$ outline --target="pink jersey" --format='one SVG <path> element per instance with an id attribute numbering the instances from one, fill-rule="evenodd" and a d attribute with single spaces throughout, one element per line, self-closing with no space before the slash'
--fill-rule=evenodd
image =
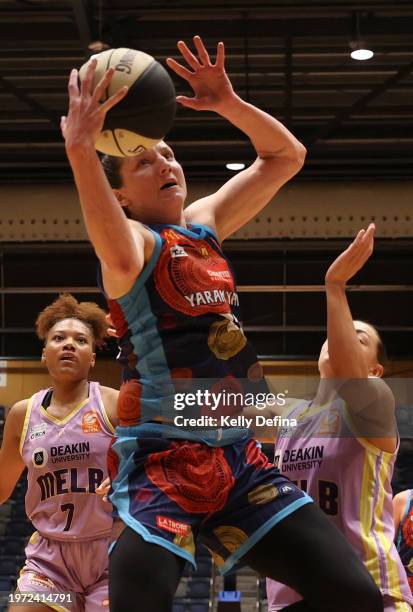
<path id="1" fill-rule="evenodd" d="M 42 404 L 50 390 L 41 390 L 29 399 L 20 444 L 20 451 L 27 469 L 28 488 L 25 501 L 27 515 L 39 533 L 45 537 L 56 540 L 86 540 L 108 536 L 112 525 L 111 504 L 102 501 L 102 497 L 95 493 L 96 489 L 107 475 L 107 450 L 115 432 L 106 414 L 101 397 L 99 383 L 89 382 L 89 397 L 83 401 L 65 417 L 61 420 L 48 413 Z"/>
<path id="2" fill-rule="evenodd" d="M 281 472 L 308 493 L 346 537 L 366 566 L 382 593 L 402 602 L 413 603 L 405 572 L 393 541 L 394 537 L 391 480 L 397 451 L 393 454 L 382 451 L 364 439 L 357 436 L 348 411 L 342 400 L 338 400 L 326 407 L 312 409 L 309 402 L 300 401 L 284 416 L 297 419 L 298 425 L 293 430 L 281 429 L 276 445 L 275 462 Z M 269 612 L 280 610 L 303 598 L 297 592 L 278 582 L 267 580 L 268 607 Z M 302 568 L 304 572 L 310 572 L 312 568 Z"/>

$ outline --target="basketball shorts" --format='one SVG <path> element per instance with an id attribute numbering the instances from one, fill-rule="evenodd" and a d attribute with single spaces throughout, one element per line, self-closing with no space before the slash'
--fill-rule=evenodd
<path id="1" fill-rule="evenodd" d="M 238 441 L 228 446 L 212 447 L 206 444 L 187 440 L 171 440 L 163 437 L 135 438 L 118 436 L 110 450 L 108 459 L 112 485 L 110 499 L 115 508 L 114 515 L 142 536 L 144 540 L 164 547 L 194 565 L 195 542 L 199 539 L 210 551 L 222 574 L 242 564 L 242 558 L 273 526 L 305 504 L 312 502 L 311 498 L 280 474 L 261 451 L 260 443 L 250 438 Z"/>
<path id="2" fill-rule="evenodd" d="M 19 592 L 60 594 L 69 593 L 73 594 L 72 602 L 40 602 L 59 612 L 101 612 L 109 609 L 108 602 L 108 538 L 75 542 L 65 542 L 47 539 L 41 536 L 38 532 L 34 532 L 26 548 L 26 561 L 16 585 Z"/>

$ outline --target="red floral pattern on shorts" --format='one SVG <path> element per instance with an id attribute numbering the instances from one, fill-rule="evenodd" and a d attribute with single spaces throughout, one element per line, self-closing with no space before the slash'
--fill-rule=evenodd
<path id="1" fill-rule="evenodd" d="M 145 465 L 146 473 L 151 482 L 176 503 L 186 512 L 193 513 L 211 514 L 220 511 L 225 506 L 230 492 L 235 482 L 231 469 L 226 459 L 222 448 L 212 448 L 203 444 L 188 442 L 179 443 L 174 441 L 166 451 L 150 454 Z"/>
<path id="2" fill-rule="evenodd" d="M 107 460 L 107 464 L 109 476 L 111 481 L 115 479 L 118 473 L 119 467 L 119 458 L 117 454 L 112 447 L 112 446 L 116 440 L 116 437 L 113 437 L 110 446 L 108 450 Z"/>
<path id="3" fill-rule="evenodd" d="M 141 411 L 141 398 L 142 386 L 137 379 L 125 380 L 120 389 L 117 405 L 117 410 L 119 421 L 119 425 L 124 426 L 131 426 L 135 425 L 139 422 Z"/>
<path id="4" fill-rule="evenodd" d="M 260 446 L 257 444 L 256 440 L 252 439 L 248 444 L 245 450 L 246 458 L 246 463 L 255 467 L 256 470 L 273 468 L 273 465 L 269 461 L 265 454 L 261 450 Z"/>
<path id="5" fill-rule="evenodd" d="M 403 524 L 402 531 L 404 540 L 408 546 L 413 548 L 413 509 L 412 509 L 407 516 Z"/>

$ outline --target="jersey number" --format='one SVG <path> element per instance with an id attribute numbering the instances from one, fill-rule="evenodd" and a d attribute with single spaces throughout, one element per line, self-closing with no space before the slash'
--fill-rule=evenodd
<path id="1" fill-rule="evenodd" d="M 319 506 L 326 514 L 334 516 L 338 514 L 339 502 L 339 492 L 336 483 L 328 481 L 320 480 L 318 482 L 318 500 Z M 307 492 L 307 480 L 300 480 L 298 481 L 292 481 L 302 490 Z"/>
<path id="2" fill-rule="evenodd" d="M 65 504 L 61 505 L 61 511 L 64 512 L 68 512 L 66 525 L 64 529 L 64 531 L 69 531 L 72 523 L 74 512 L 74 504 L 70 503 Z"/>

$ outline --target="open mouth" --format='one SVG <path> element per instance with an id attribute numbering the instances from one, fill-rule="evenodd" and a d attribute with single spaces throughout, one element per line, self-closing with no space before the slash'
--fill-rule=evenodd
<path id="1" fill-rule="evenodd" d="M 164 190 L 177 185 L 178 184 L 174 181 L 172 181 L 165 183 L 161 188 L 161 190 Z"/>
<path id="2" fill-rule="evenodd" d="M 60 361 L 67 362 L 75 362 L 76 360 L 75 356 L 70 354 L 65 354 L 67 355 L 63 355 L 60 359 Z"/>

